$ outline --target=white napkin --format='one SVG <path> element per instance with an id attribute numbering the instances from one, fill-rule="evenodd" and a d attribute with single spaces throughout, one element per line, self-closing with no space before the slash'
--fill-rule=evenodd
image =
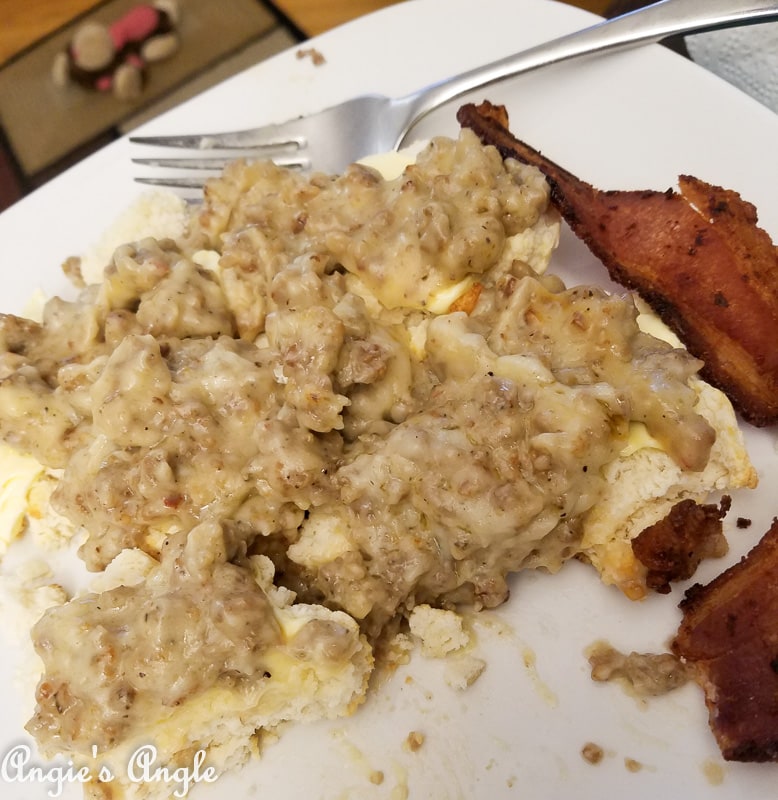
<path id="1" fill-rule="evenodd" d="M 739 88 L 778 113 L 778 23 L 762 23 L 752 25 L 714 31 L 685 37 L 687 49 L 693 60 Z"/>

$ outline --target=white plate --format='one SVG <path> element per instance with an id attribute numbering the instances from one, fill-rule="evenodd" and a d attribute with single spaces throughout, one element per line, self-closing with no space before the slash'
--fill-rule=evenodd
<path id="1" fill-rule="evenodd" d="M 515 582 L 510 603 L 478 625 L 480 647 L 489 660 L 486 672 L 468 692 L 458 694 L 444 684 L 444 664 L 417 658 L 380 688 L 356 716 L 346 721 L 290 728 L 257 764 L 192 792 L 192 800 L 214 800 L 219 797 L 316 798 L 466 798 L 599 798 L 627 792 L 633 800 L 669 793 L 672 797 L 765 798 L 774 796 L 778 765 L 723 764 L 709 730 L 702 695 L 693 685 L 643 707 L 613 686 L 594 685 L 590 680 L 583 649 L 598 637 L 624 650 L 662 650 L 678 623 L 680 590 L 636 604 L 600 584 L 593 570 L 572 562 L 557 576 L 523 573 Z M 477 94 L 508 105 L 513 131 L 576 173 L 603 188 L 668 188 L 683 171 L 737 190 L 759 208 L 761 222 L 777 242 L 778 117 L 718 79 L 661 47 L 651 47 L 594 61 L 554 67 Z M 544 0 L 418 0 L 402 3 L 312 40 L 327 62 L 318 67 L 291 50 L 258 65 L 148 124 L 144 133 L 164 133 L 235 128 L 284 119 L 368 90 L 400 95 L 423 84 L 595 21 L 587 12 Z M 66 290 L 59 266 L 64 257 L 84 250 L 136 194 L 128 142 L 122 140 L 93 156 L 0 215 L 0 251 L 5 282 L 1 310 L 18 312 L 34 289 Z M 727 522 L 732 549 L 725 561 L 704 565 L 697 578 L 707 580 L 750 548 L 778 511 L 778 502 L 770 494 L 769 477 L 778 465 L 774 432 L 743 427 L 764 487 L 736 498 Z M 0 665 L 0 752 L 24 740 L 22 726 L 32 700 L 13 688 L 14 651 Z M 604 271 L 566 231 L 554 264 L 569 279 L 606 282 Z M 0 780 L 0 796 L 9 800 L 44 800 L 53 786 Z M 453 108 L 434 116 L 419 133 L 456 133 Z M 596 767 L 585 762 L 579 752 L 587 741 L 603 746 L 606 758 Z M 426 734 L 420 751 L 410 753 L 403 743 L 413 729 Z M 749 531 L 736 531 L 732 522 L 740 514 L 755 521 Z M 80 798 L 79 786 L 66 783 L 62 797 Z M 375 786 L 368 778 L 373 770 L 384 771 L 384 783 Z M 627 758 L 642 766 L 635 772 L 627 768 Z"/>

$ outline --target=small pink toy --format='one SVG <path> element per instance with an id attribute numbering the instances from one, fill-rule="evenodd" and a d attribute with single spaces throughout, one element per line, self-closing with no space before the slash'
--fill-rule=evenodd
<path id="1" fill-rule="evenodd" d="M 141 95 L 144 84 L 146 65 L 169 57 L 178 50 L 179 41 L 177 32 L 178 12 L 176 0 L 157 0 L 153 4 L 139 4 L 110 25 L 88 21 L 76 31 L 67 49 L 57 55 L 53 67 L 53 77 L 56 84 L 63 87 L 72 82 L 92 90 L 112 93 L 121 100 L 135 100 Z"/>

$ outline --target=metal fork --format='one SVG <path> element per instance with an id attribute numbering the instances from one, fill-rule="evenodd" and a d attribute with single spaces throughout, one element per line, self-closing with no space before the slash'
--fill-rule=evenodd
<path id="1" fill-rule="evenodd" d="M 157 137 L 130 137 L 137 144 L 204 150 L 228 151 L 215 158 L 134 158 L 134 163 L 154 167 L 199 170 L 221 169 L 240 150 L 254 157 L 305 170 L 339 172 L 350 163 L 368 155 L 395 150 L 405 143 L 413 127 L 434 109 L 471 91 L 540 67 L 583 56 L 622 50 L 660 41 L 671 36 L 768 21 L 778 20 L 778 0 L 662 0 L 644 8 L 610 19 L 433 84 L 400 98 L 371 95 L 356 97 L 313 114 L 281 123 L 237 132 Z M 181 188 L 197 188 L 205 182 L 203 178 L 136 178 L 143 183 Z"/>

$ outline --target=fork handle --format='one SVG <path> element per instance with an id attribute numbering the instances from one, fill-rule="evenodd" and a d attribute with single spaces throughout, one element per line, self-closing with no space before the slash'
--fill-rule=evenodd
<path id="1" fill-rule="evenodd" d="M 410 129 L 433 109 L 468 92 L 543 66 L 583 56 L 633 48 L 643 44 L 658 42 L 673 35 L 702 32 L 722 28 L 778 20 L 778 0 L 661 0 L 653 4 L 566 35 L 434 84 L 403 98 L 403 103 L 410 107 L 412 120 L 399 135 L 398 146 L 402 143 Z"/>

